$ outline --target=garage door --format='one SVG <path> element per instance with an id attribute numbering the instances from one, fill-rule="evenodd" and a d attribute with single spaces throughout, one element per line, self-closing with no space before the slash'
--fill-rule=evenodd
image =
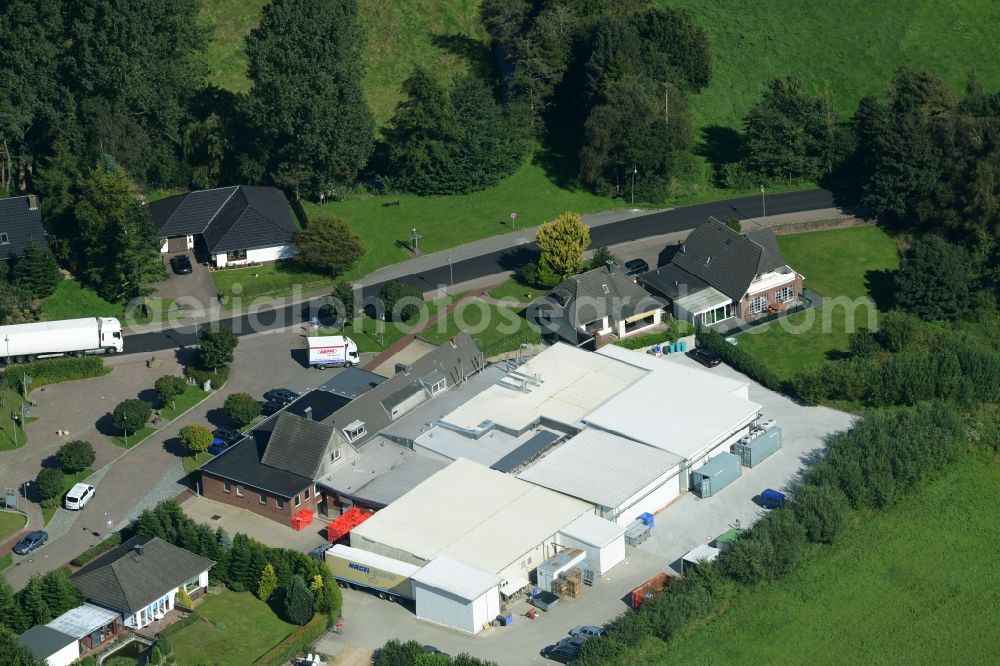
<path id="1" fill-rule="evenodd" d="M 180 237 L 169 238 L 167 251 L 168 253 L 181 252 L 187 250 L 187 236 L 178 236 Z"/>

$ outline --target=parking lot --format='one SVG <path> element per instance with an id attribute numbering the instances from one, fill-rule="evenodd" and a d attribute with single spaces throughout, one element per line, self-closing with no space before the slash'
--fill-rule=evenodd
<path id="1" fill-rule="evenodd" d="M 852 415 L 823 407 L 804 407 L 751 381 L 749 398 L 763 406 L 764 418 L 774 419 L 782 429 L 784 447 L 752 470 L 744 469 L 742 476 L 717 495 L 703 500 L 687 492 L 656 516 L 651 536 L 637 549 L 627 548 L 627 560 L 610 571 L 593 587 L 586 587 L 579 599 L 561 599 L 552 611 L 540 614 L 534 621 L 523 616 L 529 607 L 522 601 L 510 610 L 516 616 L 512 626 L 489 629 L 474 637 L 418 620 L 409 608 L 384 601 L 362 591 L 345 590 L 344 613 L 347 625 L 343 635 L 331 637 L 334 642 L 373 650 L 392 638 L 417 641 L 453 655 L 465 652 L 503 664 L 547 663 L 538 653 L 543 647 L 564 637 L 573 626 L 605 623 L 628 609 L 624 598 L 634 588 L 657 573 L 672 567 L 677 572 L 680 557 L 697 545 L 705 543 L 739 523 L 745 527 L 754 522 L 764 511 L 752 501 L 766 486 L 786 491 L 804 463 L 822 448 L 825 435 L 850 427 Z M 743 376 L 724 365 L 709 371 L 744 380 Z M 697 365 L 694 361 L 678 354 L 663 361 Z"/>

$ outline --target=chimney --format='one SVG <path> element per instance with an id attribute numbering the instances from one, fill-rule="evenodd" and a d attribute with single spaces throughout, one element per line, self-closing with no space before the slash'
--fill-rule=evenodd
<path id="1" fill-rule="evenodd" d="M 28 199 L 28 204 L 29 210 L 38 210 L 38 201 L 37 196 L 33 194 L 27 195 Z"/>
<path id="2" fill-rule="evenodd" d="M 141 544 L 134 544 L 133 549 L 134 553 L 137 558 L 142 556 L 143 552 L 143 545 Z"/>
<path id="3" fill-rule="evenodd" d="M 452 336 L 449 341 L 453 349 L 457 349 L 457 342 L 456 337 Z"/>
<path id="4" fill-rule="evenodd" d="M 606 262 L 607 270 L 610 275 L 613 271 L 614 262 L 611 260 L 607 260 Z"/>
<path id="5" fill-rule="evenodd" d="M 680 246 L 680 251 L 682 254 L 686 254 L 686 245 L 682 243 Z"/>
<path id="6" fill-rule="evenodd" d="M 310 406 L 306 406 L 308 407 L 305 407 L 303 416 L 308 420 L 312 420 L 313 416 L 312 411 L 313 413 L 312 407 Z"/>

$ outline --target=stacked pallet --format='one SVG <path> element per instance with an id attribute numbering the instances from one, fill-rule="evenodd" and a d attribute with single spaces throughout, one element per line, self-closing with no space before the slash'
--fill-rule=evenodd
<path id="1" fill-rule="evenodd" d="M 564 581 L 564 596 L 571 598 L 578 598 L 582 591 L 582 573 L 579 568 L 575 568 L 566 572 L 561 576 Z"/>
<path id="2" fill-rule="evenodd" d="M 559 577 L 552 581 L 551 586 L 551 592 L 559 597 L 564 596 L 565 590 L 565 585 L 566 581 L 561 577 Z"/>

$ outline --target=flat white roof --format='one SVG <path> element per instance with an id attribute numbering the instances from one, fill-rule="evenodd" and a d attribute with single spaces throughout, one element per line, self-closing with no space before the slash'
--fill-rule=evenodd
<path id="1" fill-rule="evenodd" d="M 517 478 L 608 508 L 616 508 L 659 477 L 676 468 L 682 459 L 673 453 L 594 428 L 586 428 L 517 475 Z"/>
<path id="2" fill-rule="evenodd" d="M 474 567 L 447 556 L 439 556 L 411 576 L 412 580 L 421 584 L 448 592 L 467 601 L 473 601 L 491 589 L 497 587 L 502 583 L 502 579 L 497 575 Z"/>
<path id="3" fill-rule="evenodd" d="M 46 626 L 78 639 L 88 635 L 111 622 L 121 614 L 92 604 L 86 603 L 64 613 L 46 624 Z"/>
<path id="4" fill-rule="evenodd" d="M 309 348 L 336 347 L 341 347 L 346 345 L 346 337 L 337 335 L 339 336 L 311 336 L 307 337 L 308 344 Z"/>
<path id="5" fill-rule="evenodd" d="M 598 548 L 602 548 L 623 537 L 627 529 L 626 525 L 620 525 L 592 514 L 585 514 L 560 530 L 563 535 Z"/>
<path id="6" fill-rule="evenodd" d="M 709 389 L 742 397 L 747 395 L 748 382 L 731 378 L 721 374 L 687 366 L 680 363 L 671 361 L 675 354 L 666 355 L 658 357 L 654 355 L 624 348 L 616 345 L 606 345 L 596 352 L 629 364 L 656 372 L 669 372 L 689 382 L 701 385 Z"/>
<path id="7" fill-rule="evenodd" d="M 374 567 L 390 573 L 406 577 L 412 577 L 420 568 L 419 566 L 367 551 L 342 544 L 336 544 L 326 551 L 326 556 L 334 556 L 370 567 Z"/>
<path id="8" fill-rule="evenodd" d="M 352 545 L 363 544 L 365 539 L 401 550 L 428 561 L 444 555 L 492 573 L 500 572 L 581 515 L 594 510 L 584 502 L 490 469 L 461 457 L 352 530 Z"/>
<path id="9" fill-rule="evenodd" d="M 711 561 L 716 559 L 722 551 L 720 549 L 704 544 L 700 544 L 683 556 L 682 560 L 693 563 L 697 563 L 701 561 Z"/>
<path id="10" fill-rule="evenodd" d="M 686 459 L 693 459 L 752 421 L 763 408 L 757 403 L 717 391 L 687 380 L 682 375 L 671 372 L 652 372 L 596 409 L 583 420 L 588 424 L 663 449 Z"/>
<path id="11" fill-rule="evenodd" d="M 572 424 L 644 375 L 646 371 L 591 352 L 560 343 L 545 350 L 521 366 L 515 375 L 510 373 L 498 382 L 445 416 L 442 420 L 454 426 L 472 431 L 481 430 L 485 422 L 493 422 L 518 433 L 533 424 L 542 416 L 564 424 Z M 526 383 L 516 375 L 537 378 L 539 384 Z"/>
<path id="12" fill-rule="evenodd" d="M 707 287 L 682 298 L 676 299 L 675 303 L 687 311 L 693 314 L 698 314 L 707 310 L 723 306 L 733 302 L 730 297 L 712 287 Z"/>

